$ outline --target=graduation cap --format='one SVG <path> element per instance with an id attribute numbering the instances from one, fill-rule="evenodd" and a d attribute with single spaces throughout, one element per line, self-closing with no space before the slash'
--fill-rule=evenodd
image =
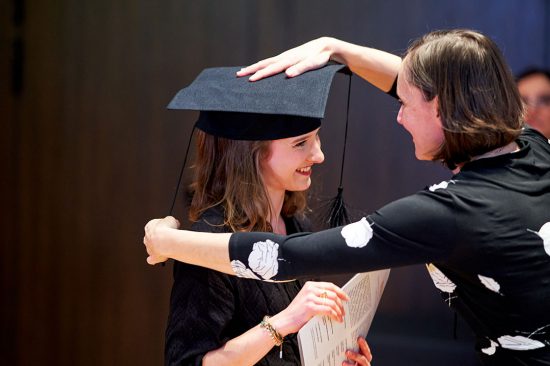
<path id="1" fill-rule="evenodd" d="M 194 110 L 201 111 L 194 127 L 212 135 L 235 140 L 274 140 L 302 135 L 312 131 L 319 127 L 323 118 L 332 80 L 337 72 L 348 74 L 351 82 L 351 72 L 346 66 L 339 64 L 329 64 L 321 68 L 310 71 L 296 77 L 289 78 L 283 73 L 252 82 L 243 77 L 236 77 L 236 73 L 241 67 L 228 67 L 208 68 L 202 71 L 190 85 L 180 90 L 166 108 L 176 110 Z M 342 173 L 336 205 L 339 209 L 330 216 L 341 216 L 340 211 L 344 210 L 344 218 L 349 221 L 342 199 Z M 172 213 L 181 181 L 194 128 L 191 134 L 170 212 Z M 341 219 L 334 221 L 335 226 L 341 224 Z M 349 88 L 348 90 L 348 111 L 349 109 Z M 346 136 L 347 134 L 347 116 L 346 118 Z"/>

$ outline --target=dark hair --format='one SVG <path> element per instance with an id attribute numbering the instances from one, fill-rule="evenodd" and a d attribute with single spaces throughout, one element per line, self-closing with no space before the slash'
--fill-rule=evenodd
<path id="1" fill-rule="evenodd" d="M 407 81 L 421 90 L 427 102 L 438 96 L 438 110 L 443 126 L 445 141 L 432 160 L 439 160 L 452 169 L 458 165 L 469 161 L 476 156 L 509 143 L 517 138 L 523 126 L 523 105 L 512 74 L 496 44 L 492 40 L 478 32 L 470 30 L 458 29 L 430 32 L 412 43 L 408 49 L 403 64 L 403 71 Z"/>
<path id="2" fill-rule="evenodd" d="M 209 208 L 220 205 L 224 210 L 224 224 L 234 231 L 272 231 L 272 227 L 267 220 L 270 212 L 270 206 L 268 196 L 261 177 L 260 162 L 268 157 L 271 141 L 255 141 L 233 140 L 214 136 L 197 130 L 197 153 L 194 167 L 194 180 L 191 186 L 193 196 L 189 212 L 190 221 L 197 221 L 203 212 Z M 291 216 L 304 211 L 306 207 L 306 197 L 305 192 L 292 192 L 286 191 L 282 211 L 283 216 Z"/>
<path id="3" fill-rule="evenodd" d="M 550 82 L 550 69 L 547 69 L 531 66 L 518 73 L 516 77 L 516 82 L 522 81 L 521 80 L 534 75 L 540 75 L 545 76 Z"/>

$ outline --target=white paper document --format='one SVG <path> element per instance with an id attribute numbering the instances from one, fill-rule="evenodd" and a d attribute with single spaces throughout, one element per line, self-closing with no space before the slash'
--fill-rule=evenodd
<path id="1" fill-rule="evenodd" d="M 298 340 L 302 366 L 340 366 L 345 359 L 345 351 L 349 349 L 358 350 L 356 339 L 360 336 L 366 337 L 389 275 L 390 269 L 357 274 L 342 287 L 351 299 L 344 303 L 345 315 L 343 323 L 339 323 L 326 316 L 316 316 L 303 326 L 298 333 Z"/>

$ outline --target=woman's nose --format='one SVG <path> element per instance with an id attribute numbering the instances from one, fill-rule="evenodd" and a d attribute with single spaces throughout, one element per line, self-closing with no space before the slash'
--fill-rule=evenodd
<path id="1" fill-rule="evenodd" d="M 400 107 L 400 108 L 397 115 L 397 121 L 400 125 L 404 124 L 402 122 L 402 107 Z"/>
<path id="2" fill-rule="evenodd" d="M 322 152 L 321 145 L 320 140 L 316 141 L 312 149 L 310 159 L 313 163 L 319 164 L 323 162 L 324 160 L 324 153 Z"/>

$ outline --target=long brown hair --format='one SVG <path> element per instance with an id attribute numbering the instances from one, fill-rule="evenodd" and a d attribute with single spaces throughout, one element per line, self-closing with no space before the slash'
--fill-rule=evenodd
<path id="1" fill-rule="evenodd" d="M 445 141 L 439 152 L 433 159 L 441 161 L 450 168 L 469 161 L 474 157 L 509 143 L 517 138 L 523 126 L 523 105 L 512 74 L 496 44 L 489 38 L 475 31 L 460 29 L 431 32 L 412 43 L 407 52 L 403 64 L 403 74 L 407 81 L 421 90 L 427 102 L 438 96 L 438 110 L 443 126 Z"/>
<path id="2" fill-rule="evenodd" d="M 194 179 L 191 185 L 193 196 L 189 212 L 190 221 L 197 221 L 206 209 L 216 206 L 221 206 L 224 211 L 224 224 L 234 231 L 273 231 L 267 219 L 270 212 L 269 198 L 261 177 L 260 162 L 269 156 L 270 141 L 255 141 L 233 140 L 214 136 L 197 130 L 197 153 L 194 165 Z M 306 197 L 305 192 L 294 192 L 286 191 L 282 210 L 282 214 L 287 217 L 304 212 L 306 206 Z"/>

